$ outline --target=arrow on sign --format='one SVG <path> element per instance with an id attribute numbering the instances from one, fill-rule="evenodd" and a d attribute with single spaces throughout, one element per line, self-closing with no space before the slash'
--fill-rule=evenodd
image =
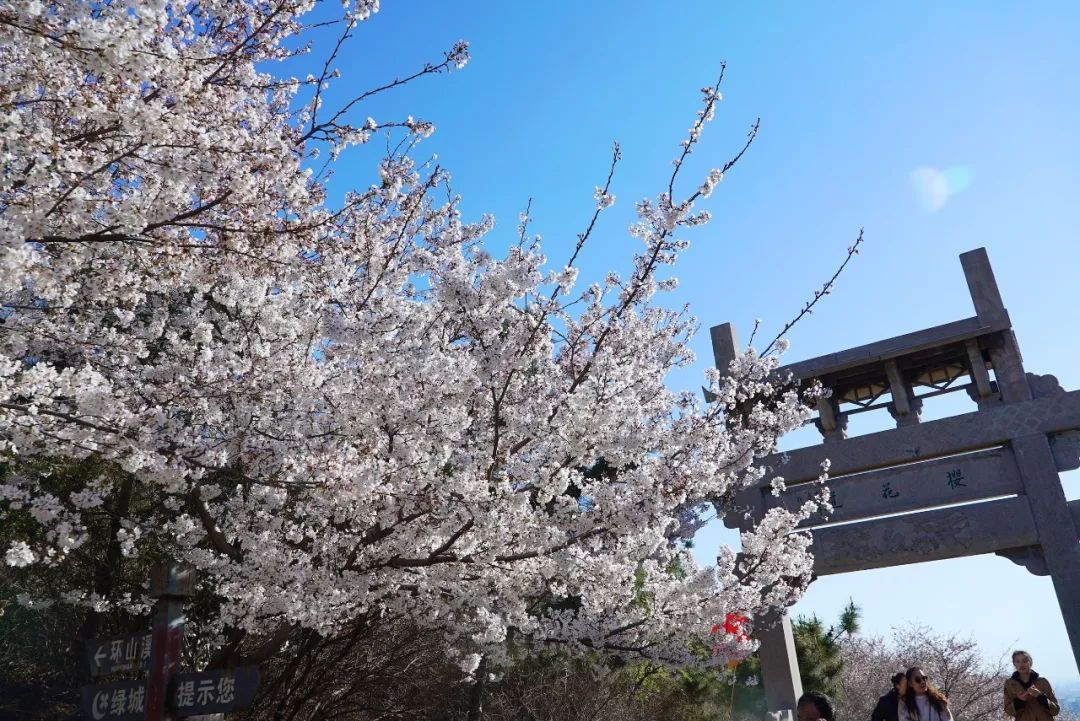
<path id="1" fill-rule="evenodd" d="M 150 633 L 143 633 L 107 639 L 88 639 L 85 646 L 87 659 L 93 676 L 100 676 L 122 671 L 132 671 L 149 668 L 151 637 Z"/>

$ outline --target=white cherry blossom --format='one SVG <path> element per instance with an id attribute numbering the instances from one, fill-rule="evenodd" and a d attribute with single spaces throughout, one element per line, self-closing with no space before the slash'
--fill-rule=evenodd
<path id="1" fill-rule="evenodd" d="M 375 130 L 398 128 L 409 148 L 435 126 L 413 118 L 376 124 L 361 101 L 327 109 L 321 91 L 337 77 L 331 63 L 308 83 L 270 74 L 274 62 L 302 51 L 308 1 L 209 0 L 197 4 L 0 1 L 0 454 L 22 470 L 0 487 L 0 509 L 32 518 L 41 531 L 7 548 L 7 565 L 60 564 L 87 538 L 81 514 L 116 503 L 114 485 L 97 482 L 64 498 L 46 492 L 34 459 L 94 458 L 163 500 L 153 516 L 128 519 L 116 540 L 129 557 L 150 543 L 199 568 L 201 582 L 222 600 L 217 626 L 261 635 L 287 625 L 327 630 L 365 613 L 401 614 L 450 637 L 469 654 L 490 653 L 508 638 L 678 662 L 695 660 L 691 644 L 727 613 L 756 614 L 794 602 L 810 578 L 808 538 L 793 532 L 799 516 L 776 510 L 744 536 L 741 554 L 724 551 L 714 567 L 698 567 L 683 543 L 707 513 L 734 513 L 733 493 L 766 473 L 754 460 L 774 450 L 777 438 L 809 418 L 802 397 L 772 376 L 777 360 L 749 354 L 708 380 L 714 404 L 665 387 L 666 372 L 693 360 L 687 344 L 697 321 L 654 302 L 674 281 L 655 276 L 687 247 L 676 233 L 709 217 L 695 206 L 731 167 L 712 172 L 692 196 L 678 201 L 675 175 L 655 199 L 640 201 L 631 234 L 642 243 L 628 274 L 577 290 L 576 254 L 552 275 L 538 241 L 525 236 L 500 259 L 483 248 L 492 220 L 463 220 L 444 170 L 394 150 L 381 162 L 379 183 L 330 206 L 316 153 L 365 142 Z M 676 161 L 676 175 L 720 99 L 713 86 Z M 469 60 L 463 41 L 415 76 L 455 71 Z M 136 607 L 141 599 L 101 598 L 70 588 L 59 601 Z M 347 30 L 379 9 L 377 0 L 347 6 L 340 25 Z M 748 654 L 750 642 L 728 638 L 714 662 Z M 613 203 L 610 178 L 596 193 L 598 214 Z"/>

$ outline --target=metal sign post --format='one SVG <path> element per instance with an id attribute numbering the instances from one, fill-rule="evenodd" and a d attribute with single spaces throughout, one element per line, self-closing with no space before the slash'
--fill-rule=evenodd
<path id="1" fill-rule="evenodd" d="M 193 596 L 194 582 L 194 570 L 189 567 L 172 566 L 156 568 L 151 581 L 151 595 L 157 598 L 153 622 L 149 682 L 145 721 L 172 721 L 175 717 L 172 701 L 174 693 L 173 682 L 180 670 L 184 626 L 183 599 Z"/>
<path id="2" fill-rule="evenodd" d="M 150 594 L 157 599 L 151 633 L 104 639 L 94 639 L 87 642 L 87 659 L 93 676 L 97 677 L 122 672 L 149 670 L 149 678 L 82 687 L 83 715 L 89 721 L 172 721 L 193 716 L 222 713 L 249 706 L 255 698 L 259 682 L 259 673 L 256 667 L 243 667 L 188 673 L 181 673 L 184 627 L 183 603 L 194 594 L 194 568 L 178 565 L 158 567 L 151 577 Z"/>

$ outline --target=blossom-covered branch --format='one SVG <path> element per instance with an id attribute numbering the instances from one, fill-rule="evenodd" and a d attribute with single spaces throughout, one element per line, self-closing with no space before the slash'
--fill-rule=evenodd
<path id="1" fill-rule="evenodd" d="M 0 499 L 6 513 L 28 514 L 37 530 L 4 549 L 9 566 L 64 565 L 86 540 L 84 514 L 108 501 L 113 486 L 96 480 L 72 494 L 52 494 L 34 459 L 93 457 L 159 500 L 153 510 L 123 519 L 123 553 L 136 558 L 151 548 L 195 565 L 221 605 L 212 625 L 227 647 L 247 633 L 304 627 L 327 633 L 355 619 L 385 613 L 409 618 L 489 657 L 508 636 L 677 662 L 696 659 L 691 642 L 728 613 L 755 615 L 793 602 L 810 578 L 807 541 L 793 532 L 798 517 L 776 510 L 746 539 L 740 560 L 725 552 L 715 567 L 699 568 L 678 538 L 700 507 L 760 478 L 755 461 L 809 416 L 801 396 L 770 378 L 776 360 L 747 356 L 724 383 L 713 373 L 711 406 L 664 386 L 667 371 L 690 362 L 694 319 L 653 303 L 673 282 L 655 276 L 687 247 L 676 234 L 709 218 L 697 208 L 741 153 L 682 200 L 674 198 L 677 175 L 720 98 L 711 86 L 664 193 L 639 203 L 632 235 L 644 244 L 629 276 L 577 288 L 574 263 L 549 271 L 538 243 L 517 243 L 499 260 L 482 247 L 492 222 L 464 222 L 443 170 L 391 151 L 378 167 L 379 182 L 330 207 L 324 180 L 308 167 L 320 145 L 337 152 L 382 127 L 419 142 L 433 127 L 415 120 L 379 125 L 362 113 L 366 97 L 404 82 L 463 67 L 468 57 L 464 42 L 415 75 L 363 94 L 319 119 L 325 86 L 335 80 L 335 44 L 306 101 L 302 81 L 268 75 L 266 62 L 301 53 L 309 2 L 90 3 L 0 4 L 0 303 L 0 452 L 19 472 L 1 480 Z M 342 43 L 378 6 L 370 0 L 342 16 Z M 715 640 L 717 664 L 749 652 L 749 640 Z M 614 202 L 610 175 L 597 194 L 597 215 Z M 595 216 L 573 254 L 596 234 Z M 72 588 L 68 601 L 91 598 Z"/>

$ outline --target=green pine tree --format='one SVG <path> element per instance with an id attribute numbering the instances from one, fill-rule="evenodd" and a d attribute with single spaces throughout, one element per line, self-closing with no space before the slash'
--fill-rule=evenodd
<path id="1" fill-rule="evenodd" d="M 835 625 L 825 628 L 824 623 L 816 616 L 796 618 L 793 627 L 794 640 L 802 684 L 805 690 L 821 691 L 832 696 L 836 695 L 843 666 L 841 651 L 841 642 L 844 637 L 855 634 L 859 629 L 860 608 L 849 600 Z"/>

